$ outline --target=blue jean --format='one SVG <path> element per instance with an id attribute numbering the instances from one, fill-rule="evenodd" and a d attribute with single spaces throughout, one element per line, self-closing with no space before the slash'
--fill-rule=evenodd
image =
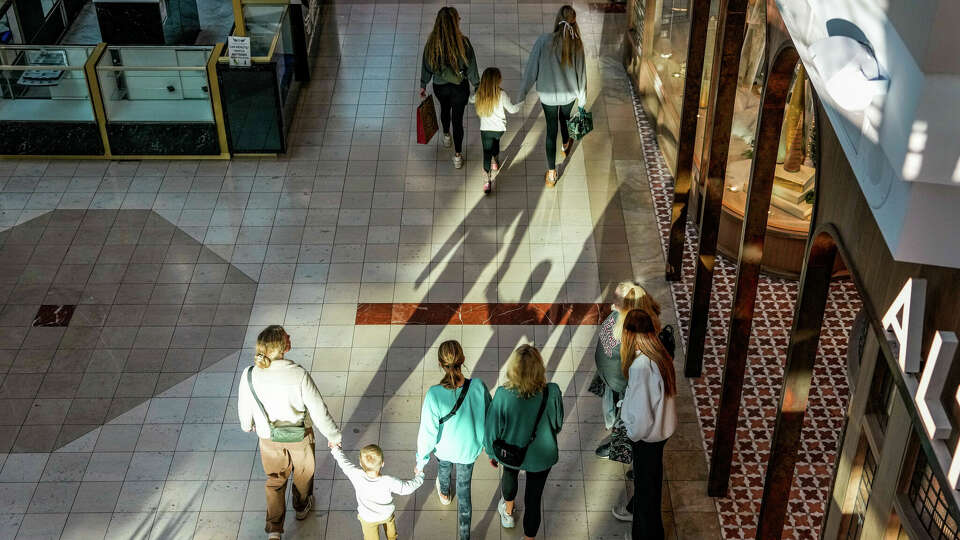
<path id="1" fill-rule="evenodd" d="M 459 540 L 469 540 L 470 536 L 472 517 L 471 488 L 471 482 L 474 463 L 466 464 L 455 463 L 438 460 L 438 480 L 440 492 L 446 496 L 451 496 L 451 475 L 454 465 L 456 469 L 456 493 L 458 509 Z"/>

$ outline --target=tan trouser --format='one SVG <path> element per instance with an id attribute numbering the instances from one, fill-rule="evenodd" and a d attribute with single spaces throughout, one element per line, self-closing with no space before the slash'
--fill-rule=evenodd
<path id="1" fill-rule="evenodd" d="M 379 527 L 383 524 L 387 540 L 396 540 L 398 537 L 395 521 L 395 515 L 391 515 L 387 520 L 373 523 L 364 521 L 363 519 L 359 518 L 357 519 L 360 521 L 364 540 L 379 540 Z"/>
<path id="2" fill-rule="evenodd" d="M 293 475 L 292 501 L 295 511 L 303 510 L 308 502 L 308 496 L 312 494 L 315 464 L 314 447 L 314 437 L 311 429 L 303 440 L 295 443 L 278 443 L 261 437 L 259 445 L 262 463 L 267 477 L 265 486 L 267 513 L 265 532 L 283 532 L 283 527 L 286 508 L 285 495 L 288 479 Z"/>

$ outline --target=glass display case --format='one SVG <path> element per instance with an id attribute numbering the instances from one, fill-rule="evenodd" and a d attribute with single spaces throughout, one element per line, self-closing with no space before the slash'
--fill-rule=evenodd
<path id="1" fill-rule="evenodd" d="M 45 121 L 94 121 L 94 113 L 83 67 L 94 47 L 5 47 L 0 50 L 0 120 Z"/>

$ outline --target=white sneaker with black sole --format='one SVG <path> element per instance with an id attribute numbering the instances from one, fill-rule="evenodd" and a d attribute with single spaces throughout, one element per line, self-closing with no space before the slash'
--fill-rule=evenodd
<path id="1" fill-rule="evenodd" d="M 506 504 L 505 499 L 501 498 L 498 504 L 498 512 L 501 519 L 501 523 L 502 527 L 507 528 L 515 528 L 515 522 L 514 518 L 512 514 L 507 514 L 506 509 Z"/>
<path id="2" fill-rule="evenodd" d="M 452 140 L 451 136 L 447 134 L 443 134 L 442 139 L 442 145 L 446 148 L 450 148 L 452 145 Z"/>
<path id="3" fill-rule="evenodd" d="M 454 155 L 453 160 L 453 164 L 456 169 L 461 169 L 463 166 L 464 159 L 462 155 Z"/>

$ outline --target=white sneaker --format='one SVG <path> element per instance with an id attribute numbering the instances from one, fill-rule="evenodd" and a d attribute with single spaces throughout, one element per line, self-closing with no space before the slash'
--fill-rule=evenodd
<path id="1" fill-rule="evenodd" d="M 282 534 L 277 532 L 269 533 L 269 534 L 267 538 L 269 540 L 281 540 L 282 536 Z"/>
<path id="2" fill-rule="evenodd" d="M 448 505 L 452 502 L 452 497 L 444 495 L 441 491 L 438 477 L 435 482 L 436 489 L 440 503 L 443 505 Z"/>
<path id="3" fill-rule="evenodd" d="M 514 518 L 512 514 L 506 514 L 506 503 L 502 496 L 498 504 L 498 512 L 500 516 L 501 520 L 501 524 L 503 528 L 515 528 L 515 523 Z"/>
<path id="4" fill-rule="evenodd" d="M 296 512 L 296 520 L 302 520 L 308 517 L 314 505 L 314 495 L 309 495 L 306 507 L 302 510 Z"/>
<path id="5" fill-rule="evenodd" d="M 457 169 L 461 169 L 463 166 L 464 159 L 462 155 L 463 154 L 459 155 L 454 155 L 453 160 L 454 167 Z"/>
<path id="6" fill-rule="evenodd" d="M 452 146 L 452 140 L 451 136 L 447 134 L 443 134 L 442 139 L 442 143 L 444 147 L 449 148 Z"/>

